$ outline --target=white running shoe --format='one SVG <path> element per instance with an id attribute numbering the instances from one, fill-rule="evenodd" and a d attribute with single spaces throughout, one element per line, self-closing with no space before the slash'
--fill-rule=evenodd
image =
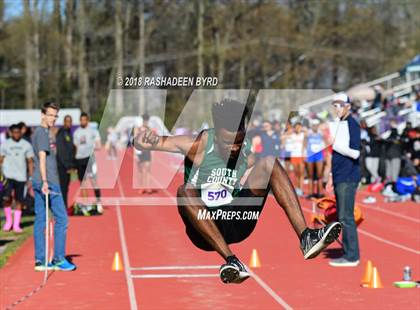
<path id="1" fill-rule="evenodd" d="M 340 258 L 336 259 L 330 260 L 329 265 L 335 267 L 354 267 L 358 266 L 360 261 L 358 260 L 354 261 L 350 261 L 344 258 Z"/>
<path id="2" fill-rule="evenodd" d="M 97 211 L 99 214 L 103 214 L 104 210 L 102 205 L 99 201 L 96 205 L 97 209 Z"/>

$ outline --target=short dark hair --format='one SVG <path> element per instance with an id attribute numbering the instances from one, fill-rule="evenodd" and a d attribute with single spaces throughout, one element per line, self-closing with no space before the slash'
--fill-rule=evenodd
<path id="1" fill-rule="evenodd" d="M 67 117 L 68 118 L 72 119 L 72 116 L 68 114 L 64 116 L 64 121 Z"/>
<path id="2" fill-rule="evenodd" d="M 142 115 L 143 122 L 144 121 L 148 121 L 150 118 L 149 114 L 146 113 Z"/>
<path id="3" fill-rule="evenodd" d="M 12 131 L 16 129 L 20 130 L 20 128 L 18 124 L 12 124 L 9 128 L 10 131 Z"/>
<path id="4" fill-rule="evenodd" d="M 21 130 L 23 127 L 27 127 L 25 123 L 21 121 L 22 122 L 17 123 L 17 125 Z"/>
<path id="5" fill-rule="evenodd" d="M 49 107 L 50 108 L 58 111 L 59 109 L 59 105 L 54 102 L 50 101 L 48 101 L 44 103 L 41 108 L 41 111 L 44 115 Z"/>
<path id="6" fill-rule="evenodd" d="M 89 118 L 89 115 L 85 112 L 83 112 L 80 114 L 80 118 L 84 117 Z"/>
<path id="7" fill-rule="evenodd" d="M 245 130 L 245 120 L 248 113 L 248 109 L 246 105 L 236 100 L 226 98 L 212 105 L 212 114 L 214 126 L 217 129 L 223 128 L 227 130 L 232 132 L 243 131 Z"/>

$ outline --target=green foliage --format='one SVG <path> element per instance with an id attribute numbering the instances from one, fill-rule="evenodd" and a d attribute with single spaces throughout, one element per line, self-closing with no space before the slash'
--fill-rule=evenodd
<path id="1" fill-rule="evenodd" d="M 204 47 L 202 57 L 206 76 L 219 76 L 219 81 L 224 88 L 325 88 L 344 89 L 357 83 L 399 70 L 406 62 L 420 50 L 420 5 L 418 1 L 365 0 L 303 1 L 217 1 L 205 1 L 203 24 Z M 195 1 L 157 1 L 145 0 L 145 55 L 146 75 L 187 76 L 196 76 L 198 67 L 197 46 L 197 7 Z M 47 98 L 56 98 L 63 107 L 80 106 L 80 87 L 78 77 L 79 33 L 77 12 L 73 18 L 72 45 L 68 46 L 66 38 L 71 20 L 67 13 L 67 3 L 74 0 L 60 1 L 65 14 L 55 15 L 53 10 L 41 5 L 38 20 L 40 58 L 39 62 L 40 84 L 38 95 L 41 101 Z M 86 66 L 89 76 L 89 96 L 90 111 L 96 121 L 100 119 L 110 88 L 115 88 L 116 57 L 115 44 L 115 1 L 88 1 L 86 5 Z M 25 86 L 25 36 L 28 32 L 28 22 L 22 15 L 11 19 L 4 18 L 4 26 L 0 33 L 0 87 L 6 90 L 6 104 L 8 108 L 24 106 Z M 124 75 L 137 75 L 139 71 L 139 0 L 123 0 Z M 180 111 L 190 93 L 189 89 L 170 92 L 168 111 Z M 66 48 L 72 51 L 73 75 L 69 78 L 65 55 Z M 176 117 L 167 113 L 171 124 Z M 74 1 L 75 13 L 80 1 Z M 5 5 L 14 5 L 12 1 Z"/>
<path id="2" fill-rule="evenodd" d="M 4 251 L 0 255 L 0 268 L 4 266 L 7 262 L 10 257 L 16 252 L 23 243 L 23 242 L 33 235 L 33 228 L 34 216 L 23 216 L 22 219 L 21 226 L 24 232 L 17 234 L 12 232 L 8 232 L 0 231 L 0 241 L 1 239 L 0 245 L 5 247 Z"/>

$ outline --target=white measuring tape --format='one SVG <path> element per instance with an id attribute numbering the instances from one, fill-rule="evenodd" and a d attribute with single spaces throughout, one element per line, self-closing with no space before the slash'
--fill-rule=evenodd
<path id="1" fill-rule="evenodd" d="M 49 260 L 48 253 L 48 246 L 49 242 L 48 241 L 50 237 L 49 234 L 49 193 L 45 194 L 45 226 L 46 224 L 45 231 L 45 263 L 44 261 L 45 267 L 44 276 L 43 285 L 45 285 L 47 281 L 48 277 L 48 258 Z"/>
<path id="2" fill-rule="evenodd" d="M 7 310 L 11 309 L 28 299 L 43 288 L 46 284 L 48 279 L 48 272 L 49 254 L 48 256 L 49 248 L 49 239 L 53 240 L 52 231 L 52 223 L 49 223 L 49 198 L 50 194 L 54 194 L 58 195 L 61 193 L 51 192 L 51 191 L 45 195 L 45 250 L 45 259 L 44 263 L 45 268 L 43 282 L 37 287 L 29 293 L 13 303 L 5 308 Z"/>

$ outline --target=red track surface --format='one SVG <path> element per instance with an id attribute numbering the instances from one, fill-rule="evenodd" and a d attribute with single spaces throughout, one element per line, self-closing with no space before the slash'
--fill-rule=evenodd
<path id="1" fill-rule="evenodd" d="M 378 195 L 378 203 L 363 208 L 366 220 L 360 227 L 359 234 L 362 262 L 358 268 L 334 268 L 329 266 L 326 256 L 335 256 L 339 251 L 338 244 L 334 244 L 330 249 L 315 260 L 304 261 L 298 247 L 298 241 L 282 210 L 272 197 L 268 199 L 257 226 L 250 238 L 233 247 L 235 253 L 247 263 L 253 248 L 257 248 L 263 267 L 254 270 L 258 279 L 250 279 L 240 285 L 225 285 L 216 277 L 156 278 L 131 278 L 132 275 L 159 274 L 217 274 L 217 269 L 169 270 L 131 270 L 126 268 L 127 272 L 112 272 L 111 267 L 114 253 L 118 251 L 129 263 L 131 268 L 158 266 L 197 266 L 220 265 L 223 261 L 214 253 L 200 251 L 191 244 L 184 232 L 184 226 L 174 206 L 107 206 L 105 215 L 96 217 L 71 217 L 68 235 L 67 252 L 78 266 L 78 271 L 69 273 L 52 272 L 46 287 L 16 307 L 18 309 L 130 309 L 130 300 L 136 303 L 139 309 L 281 309 L 284 304 L 296 309 L 322 309 L 326 307 L 346 309 L 420 309 L 420 295 L 417 289 L 397 289 L 392 286 L 392 282 L 401 280 L 403 267 L 407 265 L 412 267 L 414 279 L 420 279 L 420 206 L 413 203 L 401 203 L 385 204 Z M 29 239 L 0 273 L 1 285 L 0 306 L 2 310 L 29 292 L 42 281 L 43 274 L 33 272 L 33 240 Z M 132 187 L 132 155 L 129 151 L 124 159 L 118 182 L 113 189 L 105 190 L 104 195 L 110 197 L 139 197 L 138 190 Z M 368 258 L 378 269 L 385 288 L 376 290 L 360 288 L 359 284 Z M 168 158 L 156 154 L 152 171 L 159 183 L 163 183 Z M 182 176 L 178 175 L 167 190 L 153 196 L 174 197 Z M 101 170 L 103 179 L 116 171 L 108 164 L 100 162 L 98 167 L 108 167 Z M 311 205 L 309 201 L 301 201 L 309 219 Z M 359 201 L 367 195 L 363 192 L 359 192 Z M 72 185 L 72 194 L 76 193 L 77 187 Z"/>

